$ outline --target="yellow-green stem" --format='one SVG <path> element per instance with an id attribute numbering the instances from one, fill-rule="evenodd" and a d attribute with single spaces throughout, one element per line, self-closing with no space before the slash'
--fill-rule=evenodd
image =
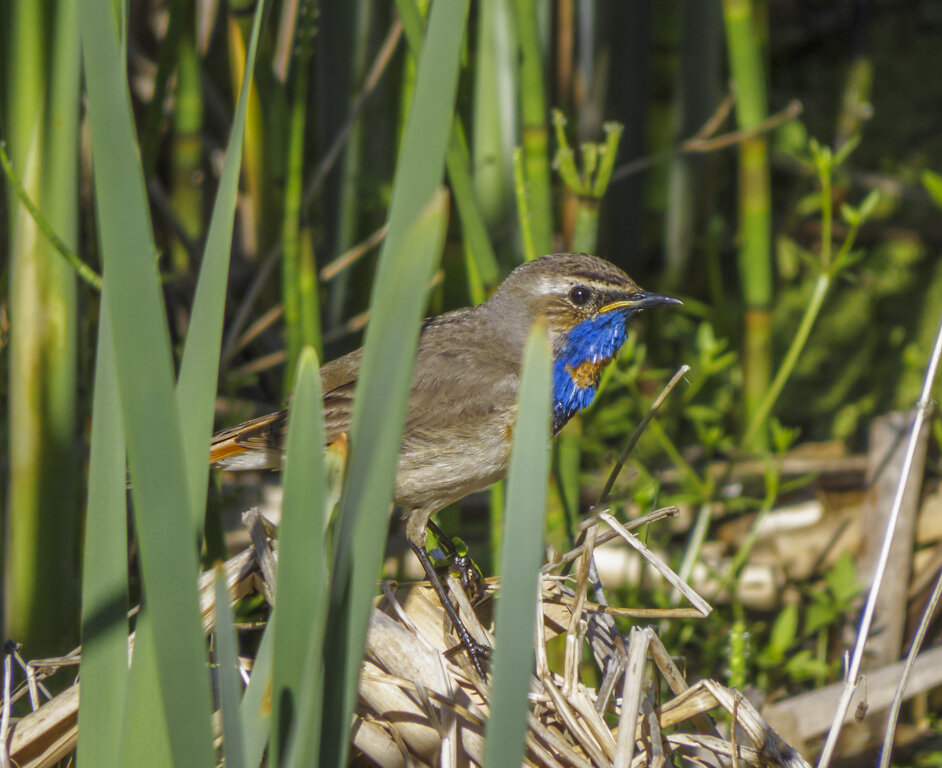
<path id="1" fill-rule="evenodd" d="M 514 10 L 520 55 L 520 88 L 523 150 L 534 247 L 537 254 L 542 255 L 551 252 L 553 239 L 553 218 L 550 185 L 549 139 L 547 126 L 546 99 L 535 4 L 534 0 L 514 0 Z"/>

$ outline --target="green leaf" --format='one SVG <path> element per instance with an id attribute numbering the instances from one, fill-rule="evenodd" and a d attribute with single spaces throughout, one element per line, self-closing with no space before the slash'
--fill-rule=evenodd
<path id="1" fill-rule="evenodd" d="M 528 707 L 527 697 L 533 660 L 532 651 L 539 572 L 542 561 L 550 454 L 548 447 L 551 405 L 551 351 L 545 326 L 539 323 L 531 330 L 522 365 L 518 414 L 506 486 L 506 504 L 500 561 L 501 591 L 496 610 L 496 637 L 489 702 L 491 714 L 486 727 L 485 768 L 516 768 L 522 764 Z"/>
<path id="2" fill-rule="evenodd" d="M 272 711 L 272 678 L 274 635 L 274 620 L 275 608 L 263 633 L 254 661 L 250 680 L 243 694 L 240 710 L 245 751 L 245 764 L 252 766 L 260 765 L 269 736 Z"/>
<path id="3" fill-rule="evenodd" d="M 370 609 L 385 540 L 401 435 L 403 430 L 421 316 L 424 309 L 429 281 L 443 244 L 448 204 L 442 189 L 408 226 L 403 228 L 402 214 L 394 196 L 391 224 L 378 271 L 350 430 L 351 452 L 338 514 L 337 546 L 331 578 L 329 626 L 333 627 L 325 642 L 325 699 L 333 703 L 325 712 L 320 763 L 325 766 L 342 766 L 348 747 L 347 733 L 356 698 L 356 687 Z M 430 158 L 403 164 L 413 150 L 410 137 L 423 135 L 408 129 L 400 164 L 404 177 L 411 176 L 418 166 L 428 165 Z M 438 23 L 448 24 L 442 36 L 458 50 L 464 15 L 448 19 L 442 16 Z M 414 105 L 422 104 L 431 83 L 419 76 Z M 451 4 L 435 4 L 428 34 L 436 33 L 436 8 L 447 15 L 455 9 Z M 438 152 L 440 173 L 447 131 L 442 129 L 438 136 Z M 422 56 L 438 53 L 428 42 Z"/>
<path id="4" fill-rule="evenodd" d="M 923 171 L 921 179 L 923 184 L 936 206 L 942 208 L 942 175 L 927 169 Z"/>
<path id="5" fill-rule="evenodd" d="M 77 765 L 110 768 L 118 766 L 120 740 L 113 737 L 126 705 L 128 636 L 127 507 L 125 450 L 107 299 L 103 297 L 100 320 L 92 417 L 88 499 L 83 554 L 82 591 L 82 655 L 80 669 L 82 687 L 78 739 Z"/>
<path id="6" fill-rule="evenodd" d="M 785 657 L 786 652 L 791 648 L 797 637 L 799 613 L 799 606 L 795 603 L 789 603 L 782 608 L 771 630 L 768 644 L 765 650 L 768 660 L 780 663 Z"/>
<path id="7" fill-rule="evenodd" d="M 228 768 L 246 768 L 245 747 L 242 730 L 242 724 L 239 714 L 241 687 L 237 650 L 237 642 L 235 633 L 229 592 L 224 568 L 220 564 L 215 567 L 214 589 L 215 603 L 215 629 L 218 685 L 220 706 L 222 721 L 224 765 Z"/>
<path id="8" fill-rule="evenodd" d="M 320 668 L 325 625 L 328 584 L 328 559 L 325 541 L 326 515 L 326 476 L 323 457 L 324 433 L 321 385 L 315 349 L 305 346 L 300 355 L 289 420 L 283 477 L 284 496 L 280 529 L 276 587 L 277 607 L 274 617 L 274 655 L 272 699 L 275 726 L 271 742 L 272 765 L 283 765 L 287 746 L 291 741 L 295 759 L 306 765 L 315 764 L 320 737 L 321 684 L 323 679 Z M 312 699 L 306 708 L 311 719 L 304 721 L 299 718 L 305 697 Z"/>
<path id="9" fill-rule="evenodd" d="M 162 700 L 145 702 L 147 710 L 128 711 L 126 720 L 156 721 L 154 709 L 162 709 L 175 767 L 212 765 L 213 753 L 210 727 L 211 701 L 205 648 L 196 593 L 197 555 L 190 532 L 192 520 L 168 334 L 138 148 L 136 144 L 124 64 L 118 48 L 110 3 L 81 0 L 80 20 L 94 168 L 95 199 L 122 414 L 130 466 L 143 586 L 151 619 L 157 663 L 152 667 L 136 654 L 131 674 L 155 675 Z"/>
<path id="10" fill-rule="evenodd" d="M 838 149 L 834 155 L 832 167 L 837 167 L 843 164 L 849 155 L 859 146 L 861 139 L 861 135 L 857 134 L 847 139 L 842 146 Z"/>
<path id="11" fill-rule="evenodd" d="M 176 389 L 190 496 L 193 527 L 198 527 L 203 520 L 208 480 L 208 447 L 212 433 L 227 282 L 247 108 L 258 40 L 267 4 L 262 0 L 256 5 L 251 37 L 246 56 L 245 75 L 231 129 L 221 178 L 218 187 L 194 298 Z"/>
<path id="12" fill-rule="evenodd" d="M 849 602 L 859 594 L 861 588 L 858 582 L 857 570 L 853 560 L 848 552 L 842 552 L 838 559 L 826 574 L 825 580 L 829 590 L 839 604 L 843 605 Z"/>
<path id="13" fill-rule="evenodd" d="M 860 222 L 865 223 L 873 213 L 880 202 L 882 197 L 881 193 L 879 189 L 873 189 L 867 196 L 861 204 L 858 209 L 860 217 Z"/>

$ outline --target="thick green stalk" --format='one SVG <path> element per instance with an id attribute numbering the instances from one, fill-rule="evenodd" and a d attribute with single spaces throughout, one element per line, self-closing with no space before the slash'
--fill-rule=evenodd
<path id="1" fill-rule="evenodd" d="M 508 0 L 483 0 L 479 5 L 476 65 L 474 71 L 474 103 L 472 121 L 473 172 L 476 197 L 488 229 L 492 231 L 506 224 L 513 194 L 512 156 L 516 123 L 515 63 L 516 45 Z"/>
<path id="2" fill-rule="evenodd" d="M 745 381 L 744 386 L 745 423 L 751 422 L 768 387 L 771 368 L 771 341 L 769 311 L 772 295 L 771 211 L 767 141 L 763 135 L 744 140 L 740 145 L 739 224 L 740 236 L 739 269 L 746 308 L 744 350 Z M 764 68 L 758 35 L 754 21 L 752 0 L 724 0 L 723 5 L 731 73 L 736 89 L 736 112 L 739 129 L 747 130 L 756 127 L 765 119 L 767 107 Z M 764 433 L 755 433 L 748 447 L 759 448 L 765 445 Z"/>
<path id="3" fill-rule="evenodd" d="M 356 244 L 358 224 L 360 220 L 361 176 L 364 156 L 363 147 L 364 121 L 360 116 L 352 126 L 346 144 L 340 173 L 337 236 L 334 254 L 344 253 Z M 356 0 L 354 11 L 354 37 L 351 62 L 354 91 L 346 103 L 352 108 L 368 73 L 368 59 L 372 13 L 372 0 Z M 351 277 L 351 270 L 344 270 L 331 282 L 325 313 L 327 328 L 333 328 L 341 324 Z"/>
<path id="4" fill-rule="evenodd" d="M 243 153 L 242 176 L 245 193 L 249 205 L 241 210 L 243 214 L 251 213 L 251 221 L 242 223 L 243 240 L 242 245 L 248 256 L 253 257 L 265 250 L 268 239 L 265 228 L 269 225 L 266 214 L 274 205 L 273 195 L 269 194 L 268 160 L 265 149 L 265 123 L 257 86 L 252 82 L 250 89 Z M 228 19 L 229 62 L 232 74 L 232 89 L 237 99 L 244 75 L 245 41 L 248 36 L 248 28 L 243 24 L 251 22 L 251 16 L 243 17 L 230 15 Z"/>
<path id="5" fill-rule="evenodd" d="M 524 261 L 531 261 L 538 256 L 534 242 L 530 207 L 527 192 L 523 161 L 523 151 L 519 148 L 514 150 L 513 159 L 515 190 L 519 224 L 521 232 L 521 239 L 522 253 Z"/>
<path id="6" fill-rule="evenodd" d="M 50 244 L 24 206 L 11 196 L 10 275 L 10 438 L 9 532 L 6 546 L 4 611 L 6 635 L 23 642 L 30 656 L 55 653 L 74 644 L 77 637 L 76 619 L 78 571 L 76 539 L 80 514 L 75 476 L 76 296 L 75 273 Z M 62 0 L 52 5 L 48 19 L 41 16 L 41 3 L 14 4 L 11 55 L 8 75 L 10 154 L 23 172 L 24 188 L 73 252 L 79 231 L 76 200 L 78 162 L 79 48 L 75 2 Z M 47 71 L 40 64 L 51 58 Z"/>
<path id="7" fill-rule="evenodd" d="M 539 255 L 551 253 L 553 245 L 553 217 L 550 182 L 549 137 L 547 122 L 546 96 L 537 23 L 536 5 L 534 0 L 514 0 L 514 9 L 520 54 L 520 85 L 519 89 L 522 125 L 523 161 L 531 214 L 530 221 L 535 251 Z"/>

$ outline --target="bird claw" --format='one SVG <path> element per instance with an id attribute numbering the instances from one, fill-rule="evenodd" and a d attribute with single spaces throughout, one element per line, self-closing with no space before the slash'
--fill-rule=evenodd
<path id="1" fill-rule="evenodd" d="M 486 584 L 480 569 L 470 556 L 466 554 L 460 555 L 456 554 L 453 558 L 451 572 L 455 575 L 468 597 L 472 605 L 478 604 L 486 595 Z"/>
<path id="2" fill-rule="evenodd" d="M 468 632 L 463 626 L 457 632 L 459 638 L 460 644 L 452 649 L 453 653 L 463 649 L 475 670 L 482 680 L 486 681 L 488 678 L 488 672 L 491 654 L 492 649 L 488 646 L 477 642 Z"/>

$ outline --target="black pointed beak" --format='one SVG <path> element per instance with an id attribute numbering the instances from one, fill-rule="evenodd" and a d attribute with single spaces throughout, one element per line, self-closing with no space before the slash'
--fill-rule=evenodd
<path id="1" fill-rule="evenodd" d="M 645 292 L 643 292 L 643 296 L 634 303 L 635 308 L 642 309 L 662 305 L 681 305 L 684 303 L 678 299 L 664 295 Z"/>

